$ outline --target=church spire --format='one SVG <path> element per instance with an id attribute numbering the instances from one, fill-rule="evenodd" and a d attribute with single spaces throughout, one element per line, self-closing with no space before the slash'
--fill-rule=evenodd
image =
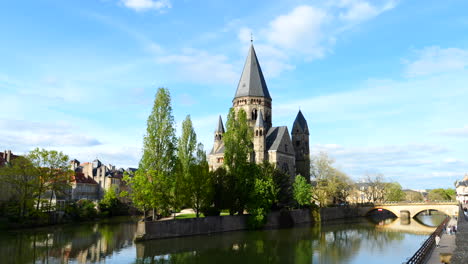
<path id="1" fill-rule="evenodd" d="M 221 114 L 219 117 L 218 124 L 217 128 L 215 132 L 217 133 L 221 133 L 221 134 L 225 133 L 225 132 L 222 119 L 221 116 Z"/>
<path id="2" fill-rule="evenodd" d="M 264 123 L 263 114 L 262 116 L 262 111 L 260 111 L 256 121 L 255 127 L 263 128 L 265 127 Z"/>
<path id="3" fill-rule="evenodd" d="M 259 63 L 256 54 L 253 44 L 251 44 L 247 57 L 240 80 L 238 86 L 235 96 L 235 98 L 239 97 L 248 96 L 252 96 L 263 97 L 271 99 L 264 77 Z"/>

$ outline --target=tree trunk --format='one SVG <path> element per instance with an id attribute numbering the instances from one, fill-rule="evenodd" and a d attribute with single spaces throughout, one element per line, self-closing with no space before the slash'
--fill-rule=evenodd
<path id="1" fill-rule="evenodd" d="M 152 208 L 152 214 L 153 212 L 152 220 L 155 221 L 156 219 L 155 208 Z"/>

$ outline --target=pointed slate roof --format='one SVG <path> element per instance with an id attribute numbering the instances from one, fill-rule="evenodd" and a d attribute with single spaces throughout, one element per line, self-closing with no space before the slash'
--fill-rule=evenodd
<path id="1" fill-rule="evenodd" d="M 238 86 L 236 93 L 234 98 L 246 96 L 252 96 L 265 97 L 271 100 L 271 99 L 264 77 L 254 49 L 253 44 L 250 47 L 248 54 L 241 77 Z"/>
<path id="2" fill-rule="evenodd" d="M 221 114 L 219 117 L 218 124 L 217 128 L 215 132 L 221 133 L 225 133 L 225 132 L 222 119 L 221 116 Z"/>
<path id="3" fill-rule="evenodd" d="M 261 128 L 265 127 L 264 125 L 264 121 L 262 113 L 262 111 L 260 111 L 256 121 L 255 127 L 263 127 Z"/>
<path id="4" fill-rule="evenodd" d="M 302 132 L 308 133 L 308 127 L 307 122 L 300 109 L 293 124 L 293 129 L 292 133 L 298 132 L 296 130 L 297 126 L 299 126 L 301 128 Z"/>

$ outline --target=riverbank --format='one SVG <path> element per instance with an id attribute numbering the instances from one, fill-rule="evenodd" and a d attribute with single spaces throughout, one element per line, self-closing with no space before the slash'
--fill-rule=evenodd
<path id="1" fill-rule="evenodd" d="M 212 216 L 200 218 L 180 219 L 157 221 L 138 222 L 136 241 L 139 241 L 187 236 L 204 235 L 231 231 L 248 230 L 249 228 L 248 221 L 249 215 L 236 215 L 232 216 Z M 290 227 L 301 224 L 311 224 L 321 220 L 322 222 L 342 219 L 355 218 L 365 216 L 372 207 L 329 207 L 331 208 L 309 209 L 305 209 L 286 211 L 276 211 L 268 214 L 266 223 L 263 228 L 268 229 Z M 383 219 L 394 216 L 388 212 L 380 212 L 377 215 Z"/>
<path id="2" fill-rule="evenodd" d="M 180 219 L 172 220 L 139 222 L 137 228 L 136 241 L 179 237 L 186 236 L 204 235 L 224 232 L 245 230 L 249 229 L 248 221 L 249 215 L 235 215 L 231 216 L 211 216 L 200 218 Z M 309 224 L 315 222 L 319 219 L 318 215 L 318 211 L 309 209 L 300 209 L 302 210 L 282 211 L 277 211 L 269 213 L 264 228 L 264 229 L 290 227 L 300 224 Z"/>

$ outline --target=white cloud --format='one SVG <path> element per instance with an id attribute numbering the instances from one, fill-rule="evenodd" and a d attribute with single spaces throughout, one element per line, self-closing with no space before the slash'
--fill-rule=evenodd
<path id="1" fill-rule="evenodd" d="M 431 46 L 415 52 L 417 56 L 416 60 L 409 61 L 405 61 L 406 67 L 405 74 L 409 77 L 416 77 L 444 73 L 461 70 L 465 69 L 468 65 L 468 49 L 450 48 L 443 49 L 437 46 Z"/>
<path id="2" fill-rule="evenodd" d="M 391 1 L 383 1 L 371 3 L 369 1 L 355 0 L 340 0 L 333 3 L 338 7 L 343 9 L 339 14 L 339 18 L 347 22 L 356 23 L 364 21 L 371 19 L 388 10 L 393 9 L 397 5 L 397 1 L 389 0 Z"/>
<path id="3" fill-rule="evenodd" d="M 289 13 L 277 17 L 269 23 L 269 27 L 266 31 L 266 37 L 271 44 L 286 49 L 295 50 L 309 55 L 313 57 L 322 57 L 325 51 L 323 45 L 321 45 L 324 38 L 323 27 L 326 22 L 330 19 L 326 11 L 316 7 L 304 5 L 295 8 Z"/>
<path id="4" fill-rule="evenodd" d="M 129 8 L 133 9 L 137 11 L 158 10 L 166 9 L 167 8 L 171 8 L 171 2 L 168 0 L 160 0 L 156 1 L 152 0 L 122 0 L 123 5 Z"/>
<path id="5" fill-rule="evenodd" d="M 439 132 L 439 134 L 446 136 L 461 137 L 468 137 L 468 125 L 463 126 L 465 127 L 459 128 L 453 128 L 444 130 Z"/>
<path id="6" fill-rule="evenodd" d="M 364 22 L 370 20 L 387 11 L 393 8 L 397 5 L 397 1 L 393 0 L 388 0 L 377 2 L 359 0 L 330 0 L 314 5 L 301 5 L 294 8 L 288 12 L 277 16 L 267 23 L 269 26 L 256 29 L 252 29 L 251 27 L 239 26 L 238 37 L 241 43 L 245 44 L 250 42 L 250 32 L 256 32 L 259 36 L 257 42 L 254 34 L 255 45 L 258 53 L 269 53 L 265 56 L 262 56 L 262 65 L 265 65 L 265 70 L 270 77 L 274 77 L 285 71 L 291 70 L 295 68 L 292 61 L 296 59 L 308 61 L 321 58 L 325 56 L 332 51 L 334 45 L 342 33 L 352 29 Z M 236 24 L 240 23 L 236 20 Z"/>

